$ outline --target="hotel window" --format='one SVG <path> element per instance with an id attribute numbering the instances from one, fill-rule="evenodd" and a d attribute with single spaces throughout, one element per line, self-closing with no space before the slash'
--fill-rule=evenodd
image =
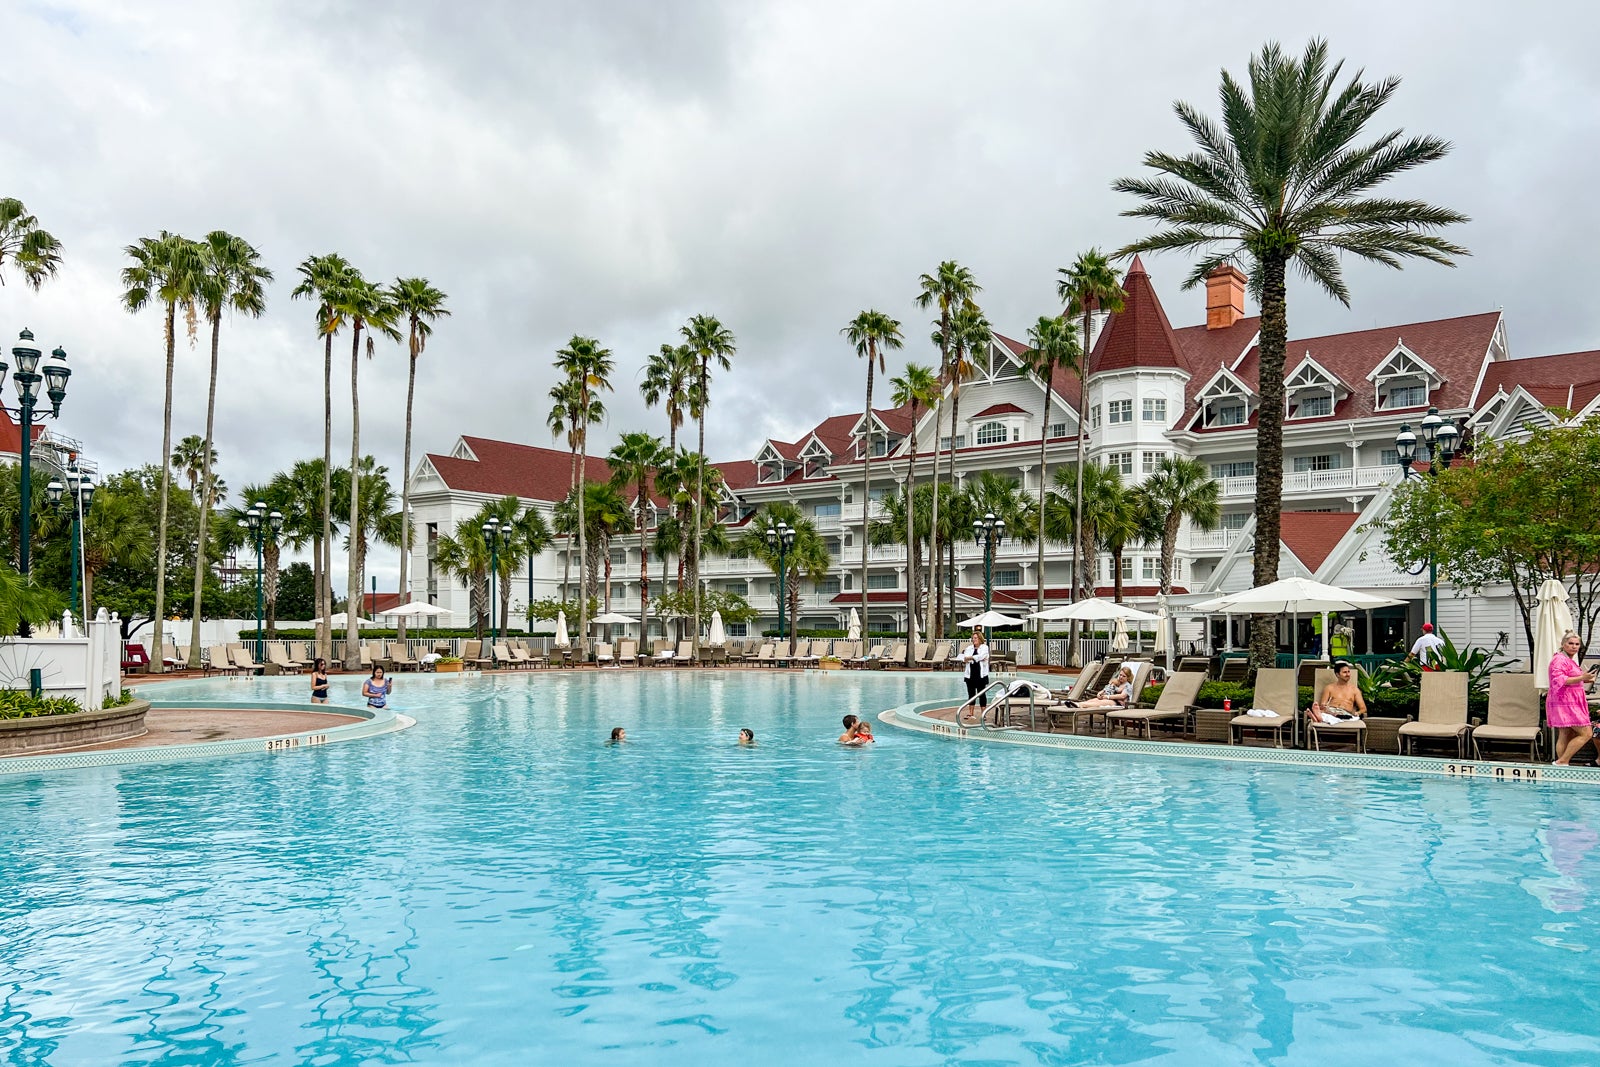
<path id="1" fill-rule="evenodd" d="M 1111 401 L 1107 404 L 1109 424 L 1123 423 L 1129 423 L 1133 422 L 1132 399 Z"/>
<path id="2" fill-rule="evenodd" d="M 1220 517 L 1220 524 L 1223 529 L 1236 531 L 1241 529 L 1249 522 L 1252 512 L 1239 512 L 1223 513 Z"/>
<path id="3" fill-rule="evenodd" d="M 1145 451 L 1142 455 L 1142 473 L 1146 475 L 1154 474 L 1158 465 L 1162 460 L 1164 453 L 1157 451 Z"/>
<path id="4" fill-rule="evenodd" d="M 978 427 L 976 435 L 977 445 L 983 445 L 1006 442 L 1009 436 L 1007 428 L 1002 422 L 990 422 Z"/>
<path id="5" fill-rule="evenodd" d="M 1121 561 L 1121 577 L 1124 582 L 1131 581 L 1133 577 L 1133 558 L 1124 556 Z"/>
<path id="6" fill-rule="evenodd" d="M 841 592 L 841 584 L 839 578 L 834 577 L 819 580 L 816 584 L 816 590 L 819 594 L 828 595 L 835 595 Z"/>
<path id="7" fill-rule="evenodd" d="M 1105 454 L 1104 461 L 1105 467 L 1116 470 L 1123 475 L 1131 475 L 1133 471 L 1133 452 L 1114 452 Z"/>
<path id="8" fill-rule="evenodd" d="M 1255 473 L 1255 460 L 1243 460 L 1217 463 L 1211 464 L 1211 474 L 1214 479 L 1220 479 L 1240 477 L 1253 477 Z"/>
<path id="9" fill-rule="evenodd" d="M 966 435 L 958 435 L 953 439 L 954 443 L 952 447 L 952 438 L 948 436 L 941 437 L 939 448 L 943 451 L 953 448 L 962 448 L 966 447 Z"/>
<path id="10" fill-rule="evenodd" d="M 1050 423 L 1047 432 L 1047 437 L 1051 439 L 1064 438 L 1068 436 L 1068 424 L 1064 421 Z"/>
<path id="11" fill-rule="evenodd" d="M 1319 396 L 1314 395 L 1303 398 L 1291 408 L 1291 418 L 1310 418 L 1332 415 L 1332 396 L 1323 395 Z"/>
<path id="12" fill-rule="evenodd" d="M 993 572 L 993 585 L 997 587 L 1002 586 L 1021 586 L 1021 571 L 1017 568 L 1008 568 L 1006 569 L 998 569 Z"/>
<path id="13" fill-rule="evenodd" d="M 891 590 L 899 587 L 897 574 L 892 572 L 884 574 L 869 574 L 867 589 L 872 590 Z"/>
<path id="14" fill-rule="evenodd" d="M 1154 581 L 1157 577 L 1157 558 L 1147 556 L 1142 558 L 1141 567 L 1141 576 L 1143 580 Z"/>
<path id="15" fill-rule="evenodd" d="M 1341 456 L 1336 453 L 1293 457 L 1293 470 L 1297 473 L 1334 470 L 1341 469 Z"/>
<path id="16" fill-rule="evenodd" d="M 731 622 L 726 625 L 726 634 L 731 637 L 743 638 L 747 636 L 747 624 L 743 622 Z"/>
<path id="17" fill-rule="evenodd" d="M 1427 404 L 1427 389 L 1425 385 L 1418 384 L 1391 387 L 1382 406 L 1389 409 L 1411 407 L 1420 407 Z"/>
<path id="18" fill-rule="evenodd" d="M 814 515 L 819 518 L 832 517 L 837 517 L 841 515 L 841 505 L 838 503 L 825 503 L 816 505 L 814 511 Z"/>
<path id="19" fill-rule="evenodd" d="M 1208 425 L 1217 426 L 1233 426 L 1244 425 L 1247 417 L 1245 404 L 1217 404 L 1210 408 L 1208 414 Z"/>
<path id="20" fill-rule="evenodd" d="M 1091 420 L 1091 428 L 1096 429 L 1100 428 L 1102 419 L 1101 412 L 1101 405 L 1095 404 L 1090 408 Z"/>
<path id="21" fill-rule="evenodd" d="M 1164 423 L 1167 421 L 1166 398 L 1145 398 L 1142 402 L 1142 415 L 1143 421 Z"/>
<path id="22" fill-rule="evenodd" d="M 767 591 L 769 596 L 776 597 L 778 596 L 778 584 L 775 580 L 768 583 Z"/>
<path id="23" fill-rule="evenodd" d="M 1399 452 L 1395 449 L 1383 449 L 1380 453 L 1380 464 L 1384 467 L 1394 467 L 1399 465 Z"/>

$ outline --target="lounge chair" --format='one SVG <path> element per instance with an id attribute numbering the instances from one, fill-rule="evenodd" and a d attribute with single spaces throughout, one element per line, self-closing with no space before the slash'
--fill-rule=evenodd
<path id="1" fill-rule="evenodd" d="M 234 665 L 242 672 L 247 672 L 251 674 L 262 674 L 265 669 L 264 665 L 257 663 L 249 653 L 241 647 L 234 652 L 232 657 Z"/>
<path id="2" fill-rule="evenodd" d="M 1185 656 L 1178 659 L 1174 673 L 1200 672 L 1209 675 L 1210 667 L 1210 661 L 1208 657 L 1200 656 Z"/>
<path id="3" fill-rule="evenodd" d="M 359 664 L 362 669 L 370 672 L 374 664 L 374 660 L 373 656 L 371 643 L 365 643 L 360 645 L 358 650 Z"/>
<path id="4" fill-rule="evenodd" d="M 1064 724 L 1071 733 L 1077 733 L 1077 721 L 1080 714 L 1085 714 L 1094 709 L 1079 709 L 1070 706 L 1071 702 L 1075 702 L 1085 698 L 1091 683 L 1098 675 L 1103 661 L 1095 660 L 1086 665 L 1081 671 L 1071 687 L 1065 690 L 1052 691 L 1052 701 L 1048 706 L 1048 729 L 1053 732 L 1059 724 Z"/>
<path id="5" fill-rule="evenodd" d="M 1273 712 L 1272 716 L 1240 714 L 1230 719 L 1230 743 L 1242 743 L 1246 731 L 1272 731 L 1275 747 L 1283 747 L 1283 731 L 1294 726 L 1298 709 L 1298 691 L 1296 671 L 1286 668 L 1267 668 L 1260 670 L 1257 674 L 1251 710 Z"/>
<path id="6" fill-rule="evenodd" d="M 616 660 L 619 664 L 627 664 L 637 666 L 638 662 L 637 649 L 637 641 L 630 639 L 621 639 L 619 645 Z"/>
<path id="7" fill-rule="evenodd" d="M 917 660 L 917 666 L 933 670 L 938 670 L 950 660 L 951 654 L 950 642 L 941 640 L 931 644 L 926 655 Z"/>
<path id="8" fill-rule="evenodd" d="M 1142 724 L 1144 737 L 1151 738 L 1153 725 L 1158 722 L 1167 723 L 1177 722 L 1187 732 L 1198 690 L 1206 679 L 1204 672 L 1182 672 L 1173 675 L 1162 688 L 1160 697 L 1154 707 L 1111 710 L 1106 713 L 1106 736 L 1110 737 L 1113 724 L 1121 724 L 1125 736 L 1130 725 Z M 1140 676 L 1148 677 L 1147 667 L 1136 672 L 1136 685 Z"/>
<path id="9" fill-rule="evenodd" d="M 679 641 L 676 652 L 670 660 L 673 666 L 691 666 L 695 663 L 694 646 L 694 641 Z"/>
<path id="10" fill-rule="evenodd" d="M 1307 714 L 1306 719 L 1307 733 L 1314 750 L 1320 751 L 1321 740 L 1328 738 L 1348 740 L 1353 744 L 1358 752 L 1366 752 L 1367 724 L 1362 718 L 1355 718 L 1331 724 L 1315 721 Z M 1335 675 L 1331 668 L 1323 667 L 1314 670 L 1311 680 L 1314 701 L 1318 701 L 1325 688 L 1334 681 Z M 1297 685 L 1302 674 L 1297 675 Z"/>
<path id="11" fill-rule="evenodd" d="M 1543 735 L 1540 725 L 1539 702 L 1532 673 L 1504 673 L 1491 674 L 1486 722 L 1476 727 L 1471 734 L 1475 759 L 1483 759 L 1483 745 L 1500 742 L 1529 745 L 1529 759 L 1539 761 Z"/>
<path id="12" fill-rule="evenodd" d="M 1319 695 L 1326 682 L 1320 682 L 1316 680 L 1325 673 L 1331 677 L 1331 662 L 1324 660 L 1302 660 L 1297 664 L 1298 673 L 1297 682 L 1300 687 L 1314 686 L 1317 690 Z"/>
<path id="13" fill-rule="evenodd" d="M 202 667 L 206 673 L 214 671 L 227 675 L 237 674 L 239 670 L 233 662 L 225 646 L 218 645 L 207 648 L 207 658 Z"/>
<path id="14" fill-rule="evenodd" d="M 1427 671 L 1422 674 L 1418 721 L 1401 724 L 1398 731 L 1400 743 L 1408 754 L 1414 754 L 1416 739 L 1455 739 L 1458 758 L 1465 758 L 1465 738 L 1470 728 L 1467 719 L 1469 674 L 1463 671 Z"/>
<path id="15" fill-rule="evenodd" d="M 858 655 L 853 657 L 845 663 L 849 667 L 859 669 L 871 667 L 874 663 L 882 658 L 886 650 L 886 646 L 882 644 L 871 645 L 865 655 Z"/>
<path id="16" fill-rule="evenodd" d="M 168 640 L 163 643 L 162 650 L 163 666 L 169 669 L 178 666 L 185 661 L 179 656 L 179 651 L 174 641 Z"/>
<path id="17" fill-rule="evenodd" d="M 1250 668 L 1250 663 L 1248 657 L 1230 657 L 1223 660 L 1217 679 L 1222 682 L 1241 683 L 1248 680 Z"/>
<path id="18" fill-rule="evenodd" d="M 903 665 L 905 661 L 907 642 L 901 641 L 893 644 L 874 662 L 869 665 L 874 669 L 882 670 Z"/>
<path id="19" fill-rule="evenodd" d="M 772 642 L 765 642 L 760 647 L 756 655 L 747 661 L 751 664 L 757 666 L 769 666 L 774 663 L 776 652 L 776 644 Z"/>
<path id="20" fill-rule="evenodd" d="M 521 668 L 525 666 L 525 662 L 514 656 L 510 644 L 505 642 L 492 644 L 492 653 L 497 665 L 515 668 Z"/>
<path id="21" fill-rule="evenodd" d="M 655 639 L 650 660 L 652 666 L 670 666 L 674 658 L 674 650 L 671 639 Z"/>
<path id="22" fill-rule="evenodd" d="M 463 643 L 462 658 L 464 666 L 480 670 L 493 668 L 493 658 L 483 656 L 483 642 L 479 640 L 468 640 Z"/>
<path id="23" fill-rule="evenodd" d="M 125 672 L 136 672 L 147 673 L 151 661 L 148 653 L 142 643 L 130 643 L 125 646 L 120 668 Z"/>
<path id="24" fill-rule="evenodd" d="M 280 672 L 290 674 L 297 674 L 303 672 L 306 664 L 290 659 L 282 643 L 278 642 L 268 642 L 267 647 L 268 662 Z"/>
<path id="25" fill-rule="evenodd" d="M 540 647 L 534 648 L 524 641 L 518 641 L 513 651 L 514 658 L 520 656 L 523 663 L 530 669 L 541 669 L 549 665 L 544 649 Z"/>
<path id="26" fill-rule="evenodd" d="M 614 662 L 613 646 L 608 642 L 597 642 L 595 646 L 595 660 L 597 665 L 610 664 Z"/>

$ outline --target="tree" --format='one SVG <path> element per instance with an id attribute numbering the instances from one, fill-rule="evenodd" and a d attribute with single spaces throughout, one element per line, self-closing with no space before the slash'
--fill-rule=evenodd
<path id="1" fill-rule="evenodd" d="M 284 517 L 282 544 L 298 552 L 310 544 L 314 558 L 310 569 L 314 580 L 314 610 L 302 616 L 283 611 L 288 618 L 310 618 L 326 614 L 320 604 L 326 581 L 325 571 L 331 555 L 322 537 L 325 517 L 331 534 L 336 534 L 342 527 L 330 516 L 341 510 L 347 512 L 348 472 L 340 469 L 327 479 L 332 504 L 325 514 L 322 504 L 326 469 L 322 458 L 297 461 L 289 470 L 277 473 L 271 481 L 272 497 Z M 324 624 L 318 623 L 318 632 L 322 631 Z"/>
<path id="2" fill-rule="evenodd" d="M 663 457 L 664 449 L 661 439 L 642 432 L 632 432 L 624 434 L 608 456 L 608 463 L 612 471 L 612 483 L 620 491 L 633 490 L 632 512 L 641 552 L 640 629 L 641 642 L 647 633 L 648 613 L 648 551 L 645 538 L 646 521 L 650 492 L 655 472 Z"/>
<path id="3" fill-rule="evenodd" d="M 61 244 L 52 234 L 41 228 L 36 217 L 28 213 L 20 199 L 0 197 L 0 284 L 4 283 L 6 273 L 13 272 L 19 274 L 24 284 L 38 291 L 47 280 L 53 279 L 59 269 L 61 260 Z"/>
<path id="4" fill-rule="evenodd" d="M 1122 490 L 1120 473 L 1115 469 L 1091 463 L 1081 470 L 1072 465 L 1057 468 L 1043 514 L 1043 535 L 1059 544 L 1074 544 L 1081 530 L 1086 546 L 1098 546 L 1102 543 L 1101 528 Z M 1089 592 L 1092 596 L 1097 556 L 1086 553 L 1086 571 L 1090 576 Z"/>
<path id="5" fill-rule="evenodd" d="M 1119 474 L 1114 469 L 1109 472 L 1116 478 L 1101 485 L 1105 495 L 1099 503 L 1100 510 L 1095 524 L 1099 534 L 1101 546 L 1111 555 L 1114 601 L 1121 604 L 1124 597 L 1124 582 L 1122 562 L 1126 548 L 1131 545 L 1151 543 L 1160 537 L 1160 517 L 1141 486 L 1126 487 L 1121 484 Z"/>
<path id="6" fill-rule="evenodd" d="M 910 442 L 904 493 L 904 526 L 907 549 L 907 594 L 908 630 L 919 604 L 920 561 L 915 546 L 915 468 L 918 451 L 918 409 L 937 403 L 942 391 L 938 380 L 931 368 L 913 363 L 907 363 L 904 374 L 891 380 L 892 391 L 891 400 L 896 407 L 908 407 L 911 425 Z M 914 649 L 908 649 L 908 666 L 914 654 Z M 934 454 L 937 462 L 937 441 Z"/>
<path id="7" fill-rule="evenodd" d="M 216 449 L 207 450 L 204 437 L 197 434 L 190 434 L 181 439 L 174 448 L 169 460 L 176 474 L 188 482 L 191 496 L 197 503 L 200 499 L 200 486 L 209 466 L 216 465 Z"/>
<path id="8" fill-rule="evenodd" d="M 157 529 L 162 500 L 161 488 L 164 464 L 153 464 L 111 475 L 102 481 L 84 525 L 84 577 L 91 613 L 99 606 L 120 614 L 124 640 L 155 619 L 153 608 L 158 561 L 153 550 L 157 547 L 152 531 Z M 198 510 L 187 493 L 168 497 L 170 539 L 164 559 L 166 573 L 177 575 L 193 565 Z"/>
<path id="9" fill-rule="evenodd" d="M 458 524 L 452 534 L 440 534 L 435 545 L 435 566 L 445 577 L 458 579 L 469 592 L 469 606 L 477 636 L 481 641 L 488 618 L 488 574 L 490 559 L 488 547 L 482 531 L 482 512 L 477 516 Z"/>
<path id="10" fill-rule="evenodd" d="M 4 562 L 0 562 L 0 633 L 13 634 L 23 632 L 29 625 L 40 625 L 54 619 L 59 619 L 67 601 L 56 591 L 39 585 Z"/>
<path id="11" fill-rule="evenodd" d="M 1097 310 L 1114 314 L 1123 311 L 1126 296 L 1116 271 L 1097 247 L 1078 255 L 1072 266 L 1058 269 L 1058 297 L 1066 304 L 1067 316 L 1080 316 L 1080 343 L 1084 350 L 1076 367 L 1079 401 L 1077 419 L 1075 470 L 1079 476 L 1076 491 L 1078 499 L 1083 497 L 1082 473 L 1085 469 L 1084 409 L 1087 404 L 1085 382 L 1090 344 L 1092 314 Z M 1076 526 L 1072 544 L 1072 587 L 1069 600 L 1075 602 L 1080 594 L 1092 595 L 1093 581 L 1089 574 L 1094 562 L 1087 533 L 1080 525 Z M 1076 655 L 1077 644 L 1072 641 L 1072 655 Z"/>
<path id="12" fill-rule="evenodd" d="M 1045 506 L 1047 479 L 1046 463 L 1054 376 L 1059 369 L 1078 373 L 1081 379 L 1083 353 L 1074 324 L 1064 318 L 1055 316 L 1041 316 L 1029 331 L 1030 350 L 1026 357 L 1029 367 L 1040 378 L 1043 394 L 1037 510 L 1042 516 Z M 1045 538 L 1037 539 L 1036 569 L 1037 581 L 1036 612 L 1043 612 L 1045 599 Z M 1043 663 L 1045 659 L 1044 621 L 1037 621 L 1035 641 L 1035 662 Z M 1081 424 L 1078 428 L 1081 442 Z"/>
<path id="13" fill-rule="evenodd" d="M 302 278 L 290 295 L 294 298 L 314 299 L 317 304 L 315 319 L 318 333 L 324 341 L 324 453 L 322 458 L 321 541 L 324 562 L 320 572 L 317 616 L 322 619 L 317 628 L 317 656 L 332 660 L 331 616 L 333 612 L 333 597 L 331 581 L 332 547 L 334 532 L 332 490 L 333 463 L 332 450 L 332 349 L 334 337 L 345 321 L 336 301 L 337 295 L 354 269 L 341 255 L 331 253 L 307 258 L 297 267 Z"/>
<path id="14" fill-rule="evenodd" d="M 762 505 L 746 525 L 744 531 L 731 547 L 732 554 L 738 557 L 759 559 L 772 570 L 775 578 L 780 575 L 778 550 L 766 543 L 765 530 L 782 522 L 794 530 L 794 543 L 785 551 L 784 576 L 788 633 L 780 635 L 786 640 L 785 652 L 792 652 L 798 625 L 800 582 L 803 577 L 817 583 L 827 577 L 832 561 L 825 541 L 818 533 L 813 522 L 805 518 L 797 505 L 786 501 L 774 501 Z"/>
<path id="15" fill-rule="evenodd" d="M 394 490 L 388 478 L 388 468 L 377 464 L 375 458 L 369 455 L 362 458 L 358 483 L 360 497 L 359 506 L 350 511 L 361 518 L 359 525 L 347 527 L 347 538 L 351 551 L 358 590 L 364 585 L 367 555 L 374 542 L 390 547 L 398 547 L 405 535 L 406 524 L 403 513 L 395 509 Z M 362 603 L 359 594 L 356 603 Z"/>
<path id="16" fill-rule="evenodd" d="M 698 387 L 698 362 L 695 352 L 686 345 L 662 344 L 658 352 L 650 357 L 645 366 L 641 392 L 647 407 L 663 405 L 669 424 L 668 452 L 677 452 L 677 435 L 691 400 L 691 391 Z"/>
<path id="17" fill-rule="evenodd" d="M 295 561 L 283 570 L 277 592 L 276 605 L 278 612 L 286 618 L 296 620 L 312 618 L 315 613 L 315 577 L 311 566 L 302 561 Z"/>
<path id="18" fill-rule="evenodd" d="M 1171 594 L 1175 551 L 1181 523 L 1186 517 L 1198 530 L 1214 530 L 1220 522 L 1220 484 L 1211 477 L 1205 464 L 1195 459 L 1169 455 L 1159 461 L 1152 475 L 1145 480 L 1141 489 L 1160 523 L 1160 541 L 1161 561 L 1160 574 L 1161 592 L 1165 597 Z"/>
<path id="19" fill-rule="evenodd" d="M 930 274 L 920 275 L 916 300 L 919 309 L 937 306 L 939 314 L 933 338 L 940 351 L 939 379 L 940 391 L 935 413 L 932 514 L 930 555 L 932 571 L 930 583 L 934 591 L 925 630 L 930 636 L 940 632 L 943 618 L 939 550 L 942 528 L 938 512 L 940 506 L 938 454 L 940 450 L 941 422 L 945 388 L 951 372 L 952 315 L 959 307 L 974 306 L 974 298 L 982 289 L 968 269 L 953 261 L 944 261 Z M 955 433 L 952 421 L 951 448 L 953 454 Z"/>
<path id="20" fill-rule="evenodd" d="M 575 476 L 580 486 L 587 478 L 587 427 L 597 420 L 594 405 L 599 403 L 598 393 L 611 391 L 610 375 L 613 369 L 613 354 L 593 338 L 574 335 L 563 349 L 557 351 L 556 368 L 562 374 L 567 387 L 566 399 L 570 404 L 568 434 L 576 440 Z M 587 588 L 584 573 L 587 557 L 585 507 L 587 494 L 579 491 L 575 495 L 577 512 L 575 527 L 578 539 L 580 576 L 580 589 Z M 586 655 L 588 647 L 586 600 L 580 597 L 579 625 L 579 650 Z"/>
<path id="21" fill-rule="evenodd" d="M 863 463 L 862 504 L 863 512 L 863 528 L 861 562 L 861 620 L 863 633 L 869 629 L 870 606 L 868 584 L 869 554 L 867 550 L 866 524 L 870 521 L 871 501 L 870 493 L 874 419 L 872 405 L 875 371 L 885 370 L 885 351 L 901 348 L 903 341 L 898 321 L 877 310 L 864 310 L 840 331 L 854 347 L 858 356 L 866 360 L 866 396 L 861 436 Z M 914 649 L 907 649 L 908 664 L 914 661 Z"/>
<path id="22" fill-rule="evenodd" d="M 352 337 L 351 373 L 352 443 L 350 470 L 352 482 L 359 489 L 351 495 L 347 533 L 356 534 L 364 529 L 361 511 L 363 493 L 359 490 L 362 462 L 360 447 L 359 371 L 363 332 L 367 334 L 366 354 L 371 359 L 375 346 L 375 333 L 397 342 L 401 336 L 395 325 L 398 313 L 387 291 L 381 286 L 366 280 L 356 270 L 348 270 L 333 295 L 335 314 L 350 325 Z M 362 601 L 362 560 L 358 554 L 365 542 L 358 536 L 348 536 L 349 554 L 347 580 L 347 605 L 359 605 Z M 352 628 L 346 643 L 345 668 L 354 671 L 360 668 L 360 647 Z"/>
<path id="23" fill-rule="evenodd" d="M 961 384 L 975 373 L 976 366 L 972 359 L 978 352 L 986 350 L 992 341 L 992 329 L 981 309 L 970 303 L 958 309 L 951 317 L 952 345 L 950 373 L 951 407 L 951 445 L 948 471 L 951 484 L 955 484 L 955 445 L 959 420 Z M 942 637 L 945 633 L 944 620 L 940 619 L 935 636 Z M 953 599 L 948 608 L 954 612 Z M 953 551 L 950 557 L 953 565 Z"/>
<path id="24" fill-rule="evenodd" d="M 509 627 L 511 583 L 515 573 L 529 557 L 530 551 L 542 551 L 549 541 L 549 530 L 542 516 L 532 509 L 523 510 L 520 499 L 514 495 L 507 495 L 484 504 L 473 518 L 480 535 L 484 524 L 492 517 L 498 524 L 500 532 L 493 556 L 498 607 L 498 627 L 503 634 Z M 486 571 L 489 557 L 485 555 Z"/>
<path id="25" fill-rule="evenodd" d="M 522 561 L 526 563 L 546 551 L 552 543 L 552 532 L 543 512 L 533 507 L 528 507 L 514 520 L 508 540 L 519 546 Z M 509 573 L 506 578 L 504 603 L 509 607 Z M 529 599 L 532 600 L 532 584 L 530 576 Z"/>
<path id="26" fill-rule="evenodd" d="M 570 536 L 577 535 L 585 550 L 583 595 L 590 597 L 599 595 L 604 578 L 603 609 L 609 612 L 612 569 L 610 546 L 615 536 L 630 526 L 630 507 L 618 487 L 612 482 L 586 481 L 581 494 L 574 492 L 557 504 L 554 513 L 554 529 Z M 580 603 L 579 618 L 587 624 L 587 614 Z"/>
<path id="27" fill-rule="evenodd" d="M 564 437 L 571 456 L 569 476 L 569 494 L 576 491 L 579 480 L 579 441 L 586 436 L 588 426 L 598 424 L 605 419 L 604 402 L 597 395 L 586 399 L 577 382 L 565 378 L 552 387 L 548 394 L 553 403 L 547 417 L 547 425 L 555 439 Z M 569 544 L 563 554 L 562 596 L 567 595 L 573 553 Z"/>
<path id="28" fill-rule="evenodd" d="M 401 499 L 401 514 L 410 516 L 409 483 L 413 418 L 413 408 L 417 361 L 424 350 L 435 320 L 451 315 L 445 305 L 446 295 L 422 278 L 398 278 L 389 290 L 389 298 L 399 319 L 407 324 L 408 372 L 405 414 Z M 404 523 L 401 532 L 398 590 L 403 600 L 409 598 L 408 576 L 411 549 L 408 523 Z M 406 634 L 406 619 L 401 615 L 397 628 L 397 638 L 404 641 Z"/>
<path id="29" fill-rule="evenodd" d="M 1113 187 L 1143 201 L 1123 214 L 1152 220 L 1160 229 L 1117 253 L 1183 249 L 1202 253 L 1184 286 L 1195 287 L 1219 266 L 1245 264 L 1260 302 L 1254 581 L 1258 586 L 1277 579 L 1281 530 L 1282 438 L 1287 331 L 1286 272 L 1291 265 L 1315 285 L 1348 306 L 1339 253 L 1398 268 L 1409 258 L 1450 266 L 1468 251 L 1431 232 L 1468 220 L 1463 214 L 1420 201 L 1366 196 L 1384 181 L 1447 155 L 1450 143 L 1431 136 L 1406 137 L 1397 129 L 1361 145 L 1355 141 L 1400 85 L 1397 77 L 1364 84 L 1360 71 L 1340 89 L 1341 63 L 1329 63 L 1327 42 L 1314 38 L 1297 60 L 1271 42 L 1248 62 L 1248 88 L 1222 72 L 1220 125 L 1185 102 L 1174 109 L 1199 149 L 1185 157 L 1150 151 L 1143 161 L 1158 177 L 1119 179 Z M 1276 619 L 1258 615 L 1252 624 L 1251 655 L 1257 668 L 1276 662 Z"/>
<path id="30" fill-rule="evenodd" d="M 214 423 L 221 323 L 224 312 L 235 312 L 258 319 L 265 310 L 265 284 L 274 279 L 271 271 L 260 264 L 258 251 L 243 239 L 219 230 L 208 233 L 200 244 L 201 270 L 199 281 L 199 300 L 210 329 L 210 355 L 205 434 L 199 445 L 199 484 L 203 489 L 200 499 L 201 520 L 198 525 L 197 558 L 206 558 L 205 542 L 217 491 L 212 471 L 216 461 Z M 188 668 L 199 669 L 201 665 L 200 615 L 205 567 L 195 567 Z M 196 479 L 190 475 L 192 492 Z"/>
<path id="31" fill-rule="evenodd" d="M 132 262 L 121 272 L 124 308 L 135 314 L 154 301 L 164 306 L 165 382 L 156 565 L 153 618 L 164 618 L 170 483 L 170 467 L 166 461 L 172 450 L 171 435 L 172 397 L 176 344 L 176 314 L 182 306 L 191 342 L 195 336 L 197 305 L 204 268 L 199 244 L 163 230 L 158 238 L 144 238 L 124 249 Z M 154 657 L 148 669 L 155 674 L 163 672 L 162 656 Z"/>
<path id="32" fill-rule="evenodd" d="M 679 330 L 697 363 L 697 376 L 690 397 L 691 411 L 698 423 L 697 455 L 705 456 L 705 416 L 709 401 L 710 367 L 714 363 L 722 370 L 731 369 L 731 357 L 736 353 L 736 341 L 732 332 L 711 315 L 695 315 Z M 694 556 L 692 579 L 695 596 L 700 597 L 699 568 L 705 525 L 701 509 L 706 498 L 702 472 L 702 483 L 697 485 L 694 499 L 696 511 L 693 524 Z M 693 638 L 694 655 L 699 656 L 699 630 L 697 626 Z M 698 619 L 702 613 L 697 605 L 693 616 Z"/>

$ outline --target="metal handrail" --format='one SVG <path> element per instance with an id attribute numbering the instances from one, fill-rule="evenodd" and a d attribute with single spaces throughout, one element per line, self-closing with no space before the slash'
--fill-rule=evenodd
<path id="1" fill-rule="evenodd" d="M 962 728 L 982 726 L 987 729 L 1021 729 L 1021 727 L 1011 725 L 1009 699 L 1013 695 L 1011 687 L 1015 682 L 1001 679 L 993 679 L 985 687 L 957 708 L 955 715 L 955 723 Z M 969 723 L 963 718 L 970 709 L 978 708 L 980 698 L 987 701 L 990 695 L 998 686 L 1000 698 L 994 702 L 995 720 L 993 726 L 986 722 L 981 710 L 977 721 Z M 1035 700 L 1035 691 L 1031 685 L 1027 687 L 1029 706 L 1029 730 L 1036 730 L 1037 718 Z"/>

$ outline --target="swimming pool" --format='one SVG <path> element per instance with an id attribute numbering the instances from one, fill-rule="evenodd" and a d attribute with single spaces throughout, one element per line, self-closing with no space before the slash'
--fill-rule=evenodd
<path id="1" fill-rule="evenodd" d="M 840 717 L 956 690 L 953 676 L 643 671 L 399 679 L 395 704 L 420 721 L 404 733 L 298 753 L 0 778 L 0 1064 L 561 1064 L 1308 1063 L 1594 1064 L 1600 1057 L 1589 993 L 1600 926 L 1600 798 L 1584 790 L 960 745 L 884 729 L 868 751 L 835 746 Z M 166 683 L 170 699 L 259 700 L 301 691 L 304 679 Z M 755 729 L 757 748 L 734 744 L 739 726 Z M 602 743 L 613 725 L 627 728 L 628 744 Z"/>

